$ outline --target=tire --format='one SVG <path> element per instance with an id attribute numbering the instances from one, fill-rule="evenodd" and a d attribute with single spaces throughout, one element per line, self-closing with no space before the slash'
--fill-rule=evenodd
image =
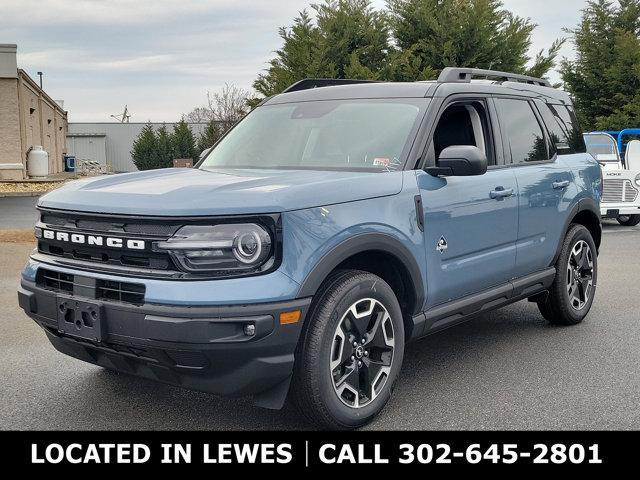
<path id="1" fill-rule="evenodd" d="M 622 215 L 617 217 L 617 220 L 620 225 L 627 226 L 635 226 L 639 224 L 640 224 L 640 214 L 635 214 L 631 215 Z"/>
<path id="2" fill-rule="evenodd" d="M 583 226 L 574 224 L 569 229 L 564 240 L 561 252 L 556 264 L 556 275 L 547 295 L 543 300 L 538 301 L 538 308 L 545 319 L 551 324 L 568 326 L 580 323 L 587 315 L 595 297 L 597 281 L 597 250 L 590 232 Z M 584 257 L 580 256 L 584 253 Z"/>
<path id="3" fill-rule="evenodd" d="M 404 350 L 404 327 L 402 313 L 397 299 L 391 287 L 378 276 L 365 272 L 353 270 L 345 270 L 331 274 L 316 294 L 298 346 L 292 381 L 292 400 L 304 416 L 317 427 L 331 429 L 353 429 L 364 425 L 373 419 L 384 407 L 390 398 L 402 365 Z M 353 341 L 359 342 L 354 348 Z"/>

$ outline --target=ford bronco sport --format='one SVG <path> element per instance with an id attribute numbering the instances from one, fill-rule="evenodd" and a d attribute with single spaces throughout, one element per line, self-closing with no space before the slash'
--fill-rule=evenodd
<path id="1" fill-rule="evenodd" d="M 600 165 L 586 152 L 569 97 L 540 79 L 493 71 L 447 68 L 436 81 L 409 83 L 305 80 L 266 100 L 241 121 L 193 169 L 167 169 L 91 178 L 70 183 L 40 198 L 36 248 L 23 271 L 19 297 L 20 306 L 41 326 L 55 349 L 79 359 L 126 373 L 227 396 L 252 396 L 257 405 L 280 409 L 288 395 L 311 421 L 328 428 L 356 428 L 371 420 L 389 400 L 401 369 L 405 344 L 493 309 L 524 299 L 536 302 L 544 318 L 556 325 L 573 325 L 582 321 L 590 309 L 596 292 L 602 186 Z"/>

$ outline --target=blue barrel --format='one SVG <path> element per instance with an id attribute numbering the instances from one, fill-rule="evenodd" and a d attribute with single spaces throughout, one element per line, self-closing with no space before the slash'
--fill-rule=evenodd
<path id="1" fill-rule="evenodd" d="M 75 160 L 76 162 L 75 156 L 69 155 L 65 155 L 64 157 L 65 171 L 68 172 L 74 172 L 76 167 L 75 164 Z"/>

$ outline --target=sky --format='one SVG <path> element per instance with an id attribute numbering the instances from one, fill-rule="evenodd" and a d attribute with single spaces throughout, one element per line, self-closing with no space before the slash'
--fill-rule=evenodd
<path id="1" fill-rule="evenodd" d="M 63 100 L 71 122 L 111 122 L 110 114 L 120 114 L 127 104 L 133 121 L 173 122 L 193 107 L 206 103 L 206 92 L 219 90 L 226 82 L 248 89 L 281 44 L 277 28 L 289 25 L 300 10 L 306 9 L 312 0 L 0 0 L 0 43 L 18 44 L 18 65 L 37 80 L 36 72 L 42 71 L 44 89 L 52 98 Z M 553 40 L 567 35 L 561 29 L 576 25 L 587 0 L 502 0 L 506 8 L 538 25 L 533 34 L 532 54 L 550 45 Z M 560 56 L 572 57 L 572 46 L 567 42 Z M 375 8 L 384 8 L 385 0 L 373 0 Z M 552 80 L 558 80 L 557 74 L 551 74 Z"/>

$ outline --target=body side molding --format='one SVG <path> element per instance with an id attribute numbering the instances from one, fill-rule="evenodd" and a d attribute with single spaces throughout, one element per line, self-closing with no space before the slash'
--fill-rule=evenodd
<path id="1" fill-rule="evenodd" d="M 553 282 L 556 272 L 553 266 L 542 271 L 534 273 L 478 293 L 437 306 L 424 313 L 424 327 L 421 334 L 416 333 L 410 338 L 413 340 L 436 332 L 471 319 L 478 314 L 493 310 L 545 291 Z M 421 320 L 420 316 L 415 316 L 414 322 Z"/>

